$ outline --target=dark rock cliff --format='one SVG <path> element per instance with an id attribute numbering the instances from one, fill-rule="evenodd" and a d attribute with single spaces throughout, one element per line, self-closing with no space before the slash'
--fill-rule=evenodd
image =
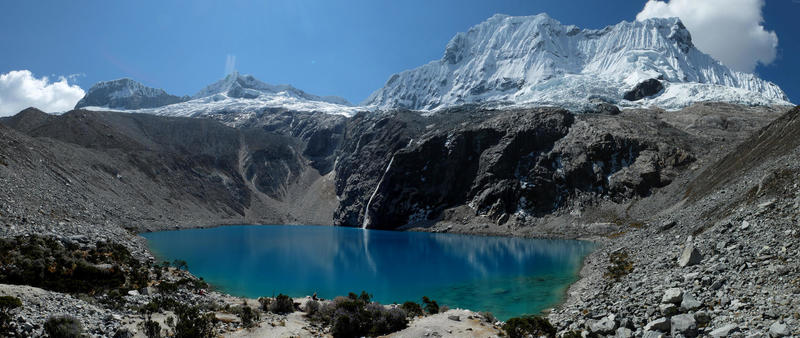
<path id="1" fill-rule="evenodd" d="M 668 185 L 676 173 L 694 160 L 690 147 L 661 140 L 680 131 L 661 124 L 662 131 L 653 135 L 636 132 L 647 126 L 605 115 L 576 115 L 564 110 L 543 108 L 503 111 L 446 112 L 426 118 L 399 113 L 385 115 L 380 118 L 356 117 L 351 125 L 336 168 L 336 188 L 341 200 L 334 219 L 335 224 L 390 229 L 410 224 L 438 221 L 447 208 L 467 205 L 477 214 L 503 224 L 513 217 L 535 217 L 551 213 L 574 201 L 608 198 L 619 200 L 650 195 L 652 189 Z"/>

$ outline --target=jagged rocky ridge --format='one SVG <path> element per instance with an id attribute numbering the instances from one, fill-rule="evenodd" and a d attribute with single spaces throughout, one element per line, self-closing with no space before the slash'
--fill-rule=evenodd
<path id="1" fill-rule="evenodd" d="M 417 68 L 392 75 L 383 87 L 372 94 L 362 105 L 386 108 L 403 108 L 419 110 L 432 110 L 472 103 L 495 105 L 552 105 L 576 111 L 594 110 L 598 104 L 609 103 L 625 107 L 641 107 L 656 106 L 667 109 L 679 109 L 697 102 L 710 101 L 749 104 L 787 104 L 787 98 L 780 88 L 753 75 L 733 71 L 695 48 L 688 31 L 678 19 L 649 19 L 644 21 L 624 22 L 597 31 L 564 25 L 543 13 L 535 16 L 517 17 L 496 15 L 464 32 L 457 34 L 448 44 L 442 58 Z M 642 84 L 655 81 L 659 84 L 649 91 L 640 91 Z"/>

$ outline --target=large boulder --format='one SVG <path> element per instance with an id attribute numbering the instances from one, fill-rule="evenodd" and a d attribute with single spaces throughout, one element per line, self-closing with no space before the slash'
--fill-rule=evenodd
<path id="1" fill-rule="evenodd" d="M 680 304 L 683 298 L 683 290 L 679 288 L 670 288 L 665 291 L 662 297 L 662 303 L 667 304 Z"/>
<path id="2" fill-rule="evenodd" d="M 785 323 L 778 321 L 776 321 L 770 326 L 769 331 L 769 336 L 772 337 L 782 337 L 789 336 L 791 333 L 788 327 Z"/>
<path id="3" fill-rule="evenodd" d="M 684 293 L 683 298 L 680 304 L 680 308 L 684 310 L 685 311 L 695 310 L 701 307 L 703 303 L 696 299 L 694 295 L 690 293 Z"/>
<path id="4" fill-rule="evenodd" d="M 671 324 L 670 320 L 664 317 L 662 317 L 648 323 L 644 328 L 645 331 L 653 331 L 666 332 L 670 331 Z"/>
<path id="5" fill-rule="evenodd" d="M 682 253 L 678 261 L 678 265 L 681 267 L 685 267 L 694 265 L 698 264 L 702 261 L 703 257 L 699 250 L 691 244 L 687 244 Z"/>
<path id="6" fill-rule="evenodd" d="M 596 322 L 593 323 L 590 327 L 590 331 L 594 333 L 601 334 L 608 334 L 613 333 L 616 327 L 616 323 L 613 316 L 608 316 L 604 317 Z"/>
<path id="7" fill-rule="evenodd" d="M 686 337 L 696 337 L 698 333 L 697 330 L 697 324 L 693 315 L 689 314 L 682 314 L 671 317 L 670 321 L 671 335 L 673 336 L 682 335 Z"/>

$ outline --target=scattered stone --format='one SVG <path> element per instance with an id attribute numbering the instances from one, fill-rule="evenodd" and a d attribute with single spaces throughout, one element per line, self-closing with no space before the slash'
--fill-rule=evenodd
<path id="1" fill-rule="evenodd" d="M 683 298 L 680 305 L 681 309 L 685 311 L 695 310 L 701 307 L 702 306 L 702 302 L 698 301 L 692 294 L 688 293 L 684 293 Z"/>
<path id="2" fill-rule="evenodd" d="M 664 222 L 662 225 L 661 225 L 659 230 L 663 232 L 664 231 L 666 231 L 672 228 L 676 225 L 677 225 L 677 221 L 673 220 L 669 221 Z"/>
<path id="3" fill-rule="evenodd" d="M 664 317 L 662 317 L 648 323 L 644 328 L 645 331 L 650 331 L 669 332 L 671 324 L 670 320 Z"/>
<path id="4" fill-rule="evenodd" d="M 676 336 L 680 334 L 687 337 L 694 337 L 698 335 L 697 329 L 697 325 L 694 316 L 690 314 L 682 314 L 671 317 L 670 322 L 671 332 L 672 336 Z"/>
<path id="5" fill-rule="evenodd" d="M 699 264 L 702 260 L 702 255 L 698 249 L 691 244 L 687 244 L 682 253 L 678 261 L 678 265 L 681 267 L 685 267 L 694 265 Z"/>
<path id="6" fill-rule="evenodd" d="M 783 337 L 788 336 L 791 334 L 789 329 L 787 325 L 785 323 L 778 321 L 776 321 L 770 326 L 769 331 L 769 336 L 772 337 Z"/>
<path id="7" fill-rule="evenodd" d="M 710 332 L 710 336 L 715 338 L 722 337 L 727 337 L 732 333 L 739 332 L 739 328 L 737 325 L 733 324 L 727 324 Z"/>
<path id="8" fill-rule="evenodd" d="M 590 331 L 594 333 L 603 334 L 608 334 L 613 333 L 616 327 L 616 324 L 612 316 L 607 316 L 594 323 L 590 326 Z"/>
<path id="9" fill-rule="evenodd" d="M 671 288 L 666 290 L 662 297 L 662 303 L 666 303 L 677 304 L 681 303 L 683 294 L 683 291 L 679 288 Z"/>
<path id="10" fill-rule="evenodd" d="M 704 326 L 710 322 L 711 318 L 709 314 L 703 311 L 697 311 L 699 312 L 695 312 L 694 317 L 699 326 Z"/>
<path id="11" fill-rule="evenodd" d="M 671 316 L 679 313 L 679 311 L 678 307 L 674 304 L 670 303 L 666 304 L 662 304 L 660 306 L 659 305 L 661 314 L 666 317 L 670 317 Z"/>
<path id="12" fill-rule="evenodd" d="M 450 320 L 456 321 L 460 321 L 460 316 L 456 315 L 449 315 L 448 318 Z"/>
<path id="13" fill-rule="evenodd" d="M 747 221 L 743 221 L 741 226 L 740 229 L 741 230 L 746 230 L 750 227 L 750 223 Z"/>
<path id="14" fill-rule="evenodd" d="M 655 331 L 645 331 L 643 334 L 643 338 L 662 338 L 666 336 L 661 332 Z"/>
<path id="15" fill-rule="evenodd" d="M 630 338 L 634 336 L 633 331 L 630 329 L 625 327 L 621 327 L 616 330 L 615 335 L 616 338 Z"/>

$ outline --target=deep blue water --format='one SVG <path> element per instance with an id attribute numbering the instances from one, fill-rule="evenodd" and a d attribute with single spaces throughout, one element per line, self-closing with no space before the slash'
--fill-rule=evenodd
<path id="1" fill-rule="evenodd" d="M 279 226 L 227 226 L 208 229 L 197 229 L 157 232 L 143 234 L 155 255 L 161 260 L 184 259 L 190 271 L 224 292 L 253 298 L 283 293 L 295 297 L 307 296 L 317 292 L 318 296 L 328 298 L 364 290 L 373 295 L 375 300 L 385 304 L 400 303 L 409 300 L 420 302 L 421 296 L 427 296 L 443 305 L 481 311 L 490 311 L 502 320 L 523 314 L 534 314 L 559 302 L 568 285 L 576 280 L 583 257 L 595 247 L 589 242 L 406 232 L 399 232 L 323 226 Z"/>

